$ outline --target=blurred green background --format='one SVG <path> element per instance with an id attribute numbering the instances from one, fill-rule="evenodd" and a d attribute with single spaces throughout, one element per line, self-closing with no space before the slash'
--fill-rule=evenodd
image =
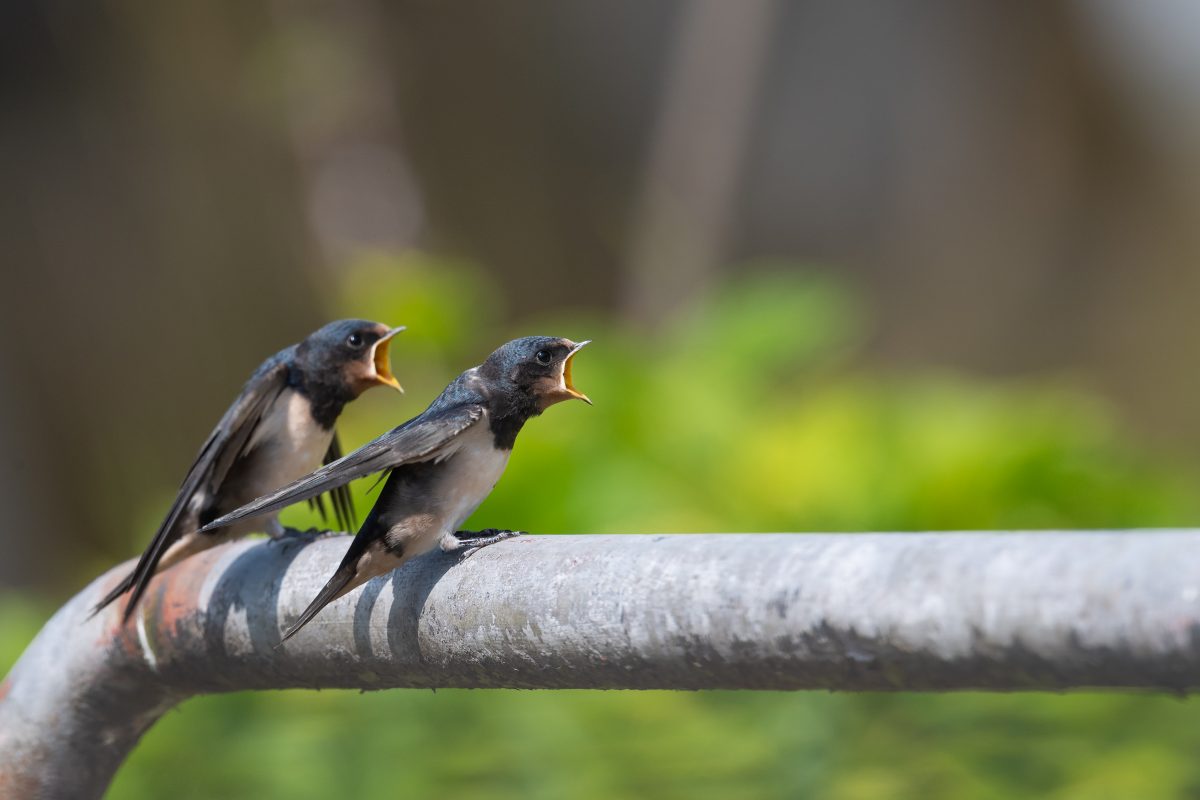
<path id="1" fill-rule="evenodd" d="M 596 404 L 561 404 L 527 426 L 504 478 L 472 522 L 556 534 L 668 531 L 824 531 L 1191 526 L 1200 521 L 1200 373 L 1192 369 L 1200 269 L 1200 6 L 1183 2 L 978 3 L 922 0 L 896 7 L 813 0 L 454 3 L 274 3 L 263 0 L 68 3 L 13 0 L 0 7 L 0 238 L 5 283 L 0 308 L 0 672 L 5 672 L 53 609 L 102 571 L 142 550 L 202 438 L 255 364 L 330 318 L 355 315 L 409 326 L 391 349 L 406 395 L 370 392 L 342 415 L 342 441 L 352 448 L 418 412 L 448 380 L 508 338 L 539 332 L 595 341 L 576 362 L 576 383 Z M 118 775 L 112 798 L 538 797 L 555 798 L 1167 798 L 1200 796 L 1200 705 L 1162 695 L 913 695 L 395 691 L 266 693 L 192 699 L 153 728 Z M 315 520 L 293 508 L 284 521 L 304 527 Z"/>
<path id="2" fill-rule="evenodd" d="M 1173 525 L 1197 520 L 1196 468 L 1133 447 L 1119 434 L 1111 409 L 1078 388 L 1056 380 L 1004 384 L 933 373 L 885 374 L 855 366 L 864 317 L 851 292 L 804 269 L 730 283 L 681 310 L 652 337 L 600 316 L 542 314 L 519 328 L 596 340 L 575 364 L 576 382 L 596 403 L 558 406 L 527 426 L 505 478 L 472 521 L 544 532 L 902 530 Z M 1159 695 L 885 695 L 737 693 L 442 691 L 252 693 L 190 700 L 151 730 L 117 778 L 113 798 L 533 797 L 830 798 L 982 797 L 1145 798 L 1200 794 L 1200 703 Z M 393 360 L 408 394 L 371 393 L 344 414 L 343 436 L 358 443 L 415 412 L 451 375 L 517 330 L 502 324 L 488 277 L 477 270 L 427 259 L 373 256 L 352 267 L 332 312 L 404 321 L 411 327 L 393 347 Z M 0 667 L 7 669 L 51 608 L 12 593 L 0 603 Z M 138 509 L 143 522 L 126 530 L 128 552 L 134 553 L 170 496 L 167 491 Z M 284 519 L 302 527 L 315 521 L 304 508 L 292 508 Z"/>

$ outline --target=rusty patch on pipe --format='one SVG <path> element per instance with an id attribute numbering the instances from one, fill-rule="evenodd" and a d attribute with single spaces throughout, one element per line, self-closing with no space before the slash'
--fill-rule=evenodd
<path id="1" fill-rule="evenodd" d="M 128 623 L 123 625 L 124 598 L 103 611 L 108 616 L 95 642 L 98 648 L 113 647 L 135 663 L 149 662 L 151 667 L 171 651 L 173 643 L 181 633 L 181 626 L 196 622 L 201 610 L 198 606 L 205 583 L 227 552 L 227 546 L 223 545 L 194 555 L 153 577 Z M 119 577 L 121 570 L 113 570 Z"/>
<path id="2" fill-rule="evenodd" d="M 110 640 L 127 656 L 138 662 L 146 659 L 145 647 L 149 647 L 156 655 L 164 642 L 184 619 L 197 613 L 196 602 L 201 587 L 212 564 L 198 564 L 210 553 L 202 553 L 191 557 L 152 578 L 137 608 L 126 623 L 122 623 L 123 603 L 114 603 L 109 624 L 105 626 L 98 645 Z M 139 625 L 146 635 L 146 643 L 139 635 Z"/>
<path id="3" fill-rule="evenodd" d="M 0 797 L 7 798 L 34 798 L 42 796 L 40 789 L 41 784 L 34 776 L 35 770 L 31 769 L 25 770 L 21 769 L 8 772 L 0 772 Z"/>
<path id="4" fill-rule="evenodd" d="M 155 579 L 155 584 L 147 594 L 153 613 L 152 617 L 160 634 L 167 635 L 175 633 L 181 625 L 198 613 L 199 600 L 205 583 L 221 558 L 228 552 L 226 547 L 218 546 L 192 556 L 183 563 L 189 564 L 187 569 L 171 568 Z"/>

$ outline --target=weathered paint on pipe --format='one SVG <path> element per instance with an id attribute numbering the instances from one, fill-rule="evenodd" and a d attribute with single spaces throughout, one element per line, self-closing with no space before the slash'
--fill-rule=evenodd
<path id="1" fill-rule="evenodd" d="M 142 733 L 165 711 L 188 696 L 209 692 L 292 687 L 375 689 L 405 687 L 930 690 L 1057 690 L 1086 687 L 1163 688 L 1181 692 L 1200 685 L 1200 531 L 1017 533 L 687 535 L 522 537 L 483 550 L 466 561 L 439 553 L 423 557 L 330 605 L 311 625 L 280 649 L 279 638 L 340 560 L 350 539 L 237 543 L 198 555 L 152 582 L 144 604 L 128 626 L 119 625 L 119 602 L 90 620 L 87 611 L 129 564 L 98 579 L 53 616 L 10 673 L 0 703 L 0 796 L 96 798 Z"/>

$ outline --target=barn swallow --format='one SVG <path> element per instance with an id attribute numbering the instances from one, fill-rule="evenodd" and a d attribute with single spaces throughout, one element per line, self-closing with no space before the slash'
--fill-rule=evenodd
<path id="1" fill-rule="evenodd" d="M 299 343 L 281 350 L 260 365 L 202 446 L 171 507 L 133 571 L 94 608 L 94 614 L 125 593 L 130 594 L 123 616 L 127 621 L 153 575 L 195 553 L 252 532 L 266 532 L 276 539 L 285 533 L 275 514 L 249 517 L 215 535 L 198 529 L 225 513 L 322 465 L 337 461 L 342 455 L 334 425 L 345 405 L 373 386 L 382 385 L 403 391 L 389 366 L 388 349 L 391 338 L 403 329 L 363 320 L 342 320 L 325 325 Z M 348 528 L 353 524 L 353 508 L 347 487 L 330 487 L 330 500 L 338 523 Z M 313 492 L 310 502 L 325 516 L 324 499 Z"/>
<path id="2" fill-rule="evenodd" d="M 370 474 L 391 470 L 382 491 L 333 576 L 282 638 L 284 642 L 310 621 L 324 606 L 372 578 L 397 568 L 412 558 L 440 546 L 443 551 L 470 554 L 482 547 L 519 534 L 513 531 L 487 530 L 473 533 L 458 529 L 495 487 L 509 459 L 515 439 L 525 422 L 555 403 L 571 399 L 590 400 L 572 386 L 571 361 L 587 342 L 576 343 L 564 338 L 528 337 L 511 341 L 492 353 L 483 364 L 468 370 L 455 379 L 423 413 L 350 454 L 205 526 L 204 532 L 280 509 Z"/>

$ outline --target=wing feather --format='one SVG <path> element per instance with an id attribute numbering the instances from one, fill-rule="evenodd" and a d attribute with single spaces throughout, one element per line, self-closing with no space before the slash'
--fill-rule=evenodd
<path id="1" fill-rule="evenodd" d="M 277 356 L 258 369 L 209 435 L 184 479 L 170 508 L 149 545 L 128 577 L 96 606 L 93 613 L 102 609 L 126 591 L 131 592 L 125 611 L 125 619 L 129 617 L 154 573 L 163 554 L 182 534 L 178 523 L 200 490 L 216 491 L 249 440 L 263 415 L 287 385 L 287 362 Z"/>
<path id="2" fill-rule="evenodd" d="M 483 406 L 472 403 L 436 411 L 428 411 L 344 457 L 317 470 L 206 525 L 201 532 L 206 532 L 228 525 L 245 518 L 278 511 L 290 505 L 342 486 L 357 478 L 390 469 L 435 458 L 464 430 L 482 418 Z"/>

